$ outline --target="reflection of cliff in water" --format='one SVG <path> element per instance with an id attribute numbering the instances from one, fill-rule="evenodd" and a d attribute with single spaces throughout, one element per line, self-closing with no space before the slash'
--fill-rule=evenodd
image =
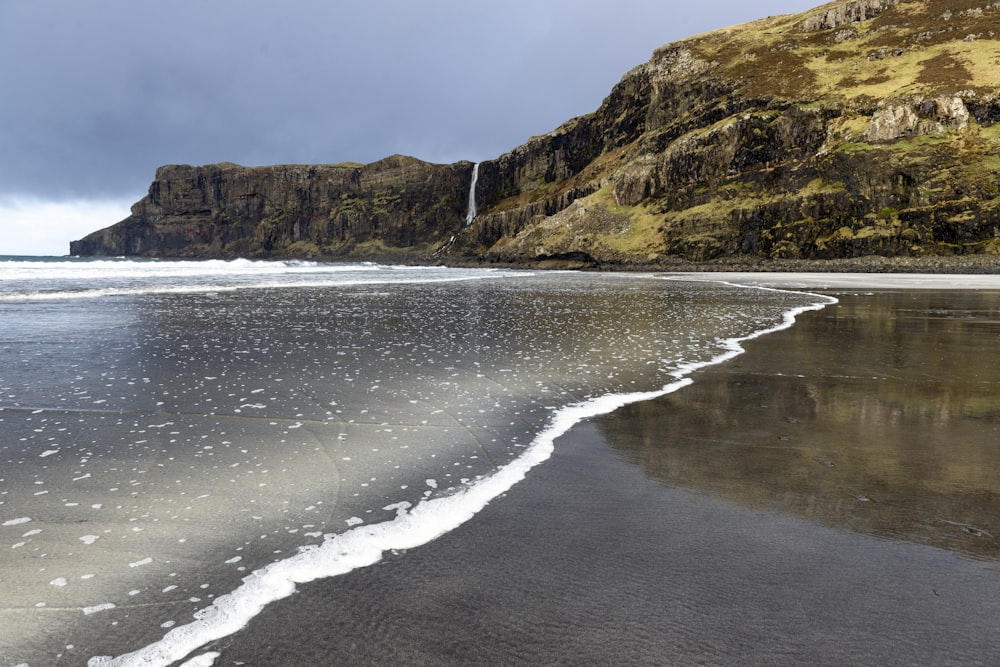
<path id="1" fill-rule="evenodd" d="M 817 522 L 887 537 L 919 541 L 987 558 L 1000 558 L 1000 365 L 1000 292 L 911 291 L 841 297 L 841 304 L 802 316 L 796 326 L 747 345 L 748 352 L 730 363 L 698 374 L 693 385 L 658 401 L 632 405 L 598 422 L 601 430 L 624 456 L 642 465 L 649 476 L 669 484 L 699 489 L 751 506 L 793 512 Z"/>

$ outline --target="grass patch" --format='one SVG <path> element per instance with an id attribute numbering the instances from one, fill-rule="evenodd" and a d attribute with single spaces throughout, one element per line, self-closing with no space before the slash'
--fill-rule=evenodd
<path id="1" fill-rule="evenodd" d="M 281 254 L 286 254 L 289 256 L 300 258 L 312 258 L 321 256 L 322 254 L 317 244 L 311 241 L 301 240 L 293 243 L 283 250 Z"/>
<path id="2" fill-rule="evenodd" d="M 993 90 L 997 82 L 997 62 L 1000 58 L 1000 9 L 987 9 L 977 15 L 962 12 L 984 5 L 980 2 L 966 8 L 953 0 L 932 0 L 928 2 L 904 2 L 886 10 L 870 20 L 844 25 L 837 29 L 806 32 L 801 29 L 801 16 L 775 17 L 702 35 L 683 42 L 698 58 L 714 64 L 717 70 L 742 81 L 745 93 L 789 99 L 851 100 L 868 97 L 878 99 L 906 95 L 953 94 L 964 88 Z M 815 15 L 830 8 L 826 5 L 805 15 Z"/>
<path id="3" fill-rule="evenodd" d="M 603 242 L 611 249 L 619 253 L 636 254 L 653 251 L 662 246 L 663 217 L 652 213 L 647 206 L 630 207 L 617 204 L 614 197 L 613 185 L 609 184 L 584 200 L 603 206 L 611 215 L 627 217 L 629 223 L 625 231 L 604 235 Z"/>

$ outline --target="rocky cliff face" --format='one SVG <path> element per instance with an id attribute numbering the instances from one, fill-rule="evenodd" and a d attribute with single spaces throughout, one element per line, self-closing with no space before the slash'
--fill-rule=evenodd
<path id="1" fill-rule="evenodd" d="M 247 169 L 233 165 L 165 168 L 127 220 L 73 244 L 73 254 L 148 254 L 198 256 L 403 256 L 416 260 L 520 262 L 562 258 L 605 265 L 657 265 L 678 257 L 698 261 L 724 257 L 822 259 L 866 255 L 905 256 L 966 253 L 1000 253 L 1000 3 L 981 0 L 856 0 L 831 3 L 801 15 L 776 17 L 707 34 L 660 48 L 649 62 L 627 73 L 599 108 L 480 166 L 477 191 L 480 214 L 470 226 L 463 225 L 472 164 L 430 165 L 399 157 L 366 166 L 275 167 Z"/>
<path id="2" fill-rule="evenodd" d="M 322 257 L 355 255 L 376 257 L 402 251 L 430 254 L 460 229 L 473 164 L 435 165 L 399 155 L 368 165 L 285 165 L 249 168 L 233 164 L 221 164 L 198 167 L 178 165 L 160 167 L 146 197 L 132 207 L 130 218 L 71 244 L 72 255 L 133 255 L 187 257 Z"/>

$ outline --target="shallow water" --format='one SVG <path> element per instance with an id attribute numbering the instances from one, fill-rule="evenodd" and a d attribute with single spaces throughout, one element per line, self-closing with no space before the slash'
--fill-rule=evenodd
<path id="1" fill-rule="evenodd" d="M 375 567 L 303 586 L 297 596 L 276 603 L 242 631 L 208 647 L 222 654 L 217 664 L 518 664 L 993 665 L 1000 660 L 995 634 L 1000 605 L 996 542 L 1000 376 L 990 361 L 1000 353 L 1000 291 L 902 291 L 836 294 L 841 303 L 801 316 L 795 326 L 746 343 L 746 354 L 693 374 L 694 383 L 676 392 L 587 420 L 556 441 L 552 459 L 476 518 L 437 541 Z"/>
<path id="2" fill-rule="evenodd" d="M 0 553 L 2 558 L 0 663 L 80 664 L 93 655 L 118 655 L 150 644 L 239 585 L 250 573 L 352 528 L 393 520 L 404 503 L 451 496 L 518 458 L 561 409 L 609 395 L 661 390 L 698 363 L 706 363 L 727 350 L 726 341 L 779 325 L 787 312 L 820 302 L 814 296 L 705 283 L 679 283 L 638 276 L 257 263 L 53 263 L 48 279 L 44 269 L 0 264 Z"/>
<path id="3" fill-rule="evenodd" d="M 650 478 L 723 497 L 749 507 L 778 509 L 821 523 L 877 536 L 928 544 L 991 561 L 1000 561 L 1000 369 L 993 361 L 1000 357 L 1000 290 L 926 290 L 837 295 L 841 302 L 802 319 L 796 326 L 773 336 L 723 368 L 706 370 L 689 389 L 660 399 L 623 408 L 617 418 L 597 421 L 600 429 L 629 460 L 641 465 Z"/>

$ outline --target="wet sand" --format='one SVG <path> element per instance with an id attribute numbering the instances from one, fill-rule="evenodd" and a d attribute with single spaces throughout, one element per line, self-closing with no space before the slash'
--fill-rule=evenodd
<path id="1" fill-rule="evenodd" d="M 553 458 L 463 526 L 425 546 L 344 576 L 303 586 L 296 595 L 272 605 L 243 631 L 206 649 L 222 652 L 216 665 L 430 664 L 995 664 L 999 661 L 1000 559 L 1000 455 L 1000 291 L 891 290 L 859 295 L 853 283 L 835 306 L 801 316 L 796 327 L 747 343 L 746 355 L 698 373 L 693 384 L 677 393 L 580 424 L 557 442 Z"/>

